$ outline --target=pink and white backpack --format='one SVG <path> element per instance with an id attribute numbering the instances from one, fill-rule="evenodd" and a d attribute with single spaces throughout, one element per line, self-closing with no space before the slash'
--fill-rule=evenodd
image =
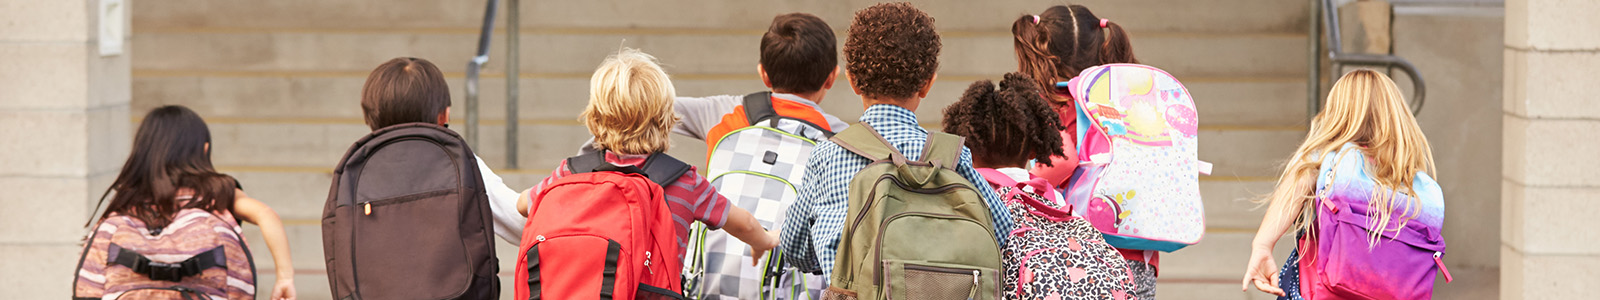
<path id="1" fill-rule="evenodd" d="M 1197 175 L 1210 172 L 1211 165 L 1197 159 L 1198 116 L 1191 96 L 1183 85 L 1166 72 L 1150 66 L 1134 64 L 1109 64 L 1086 69 L 1070 81 L 1057 84 L 1069 91 L 1077 106 L 1078 154 L 1080 165 L 1072 176 L 1064 192 L 1076 215 L 1083 216 L 1105 234 L 1106 241 L 1117 248 L 1166 251 L 1171 252 L 1200 242 L 1205 230 L 1203 205 Z"/>

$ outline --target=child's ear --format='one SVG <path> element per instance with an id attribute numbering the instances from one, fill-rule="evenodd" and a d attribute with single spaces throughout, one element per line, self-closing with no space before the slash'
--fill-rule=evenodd
<path id="1" fill-rule="evenodd" d="M 922 98 L 926 98 L 930 91 L 933 84 L 937 78 L 937 74 L 933 74 L 924 84 L 920 89 L 916 97 L 920 99 Z"/>
<path id="2" fill-rule="evenodd" d="M 853 92 L 858 95 L 858 96 L 863 94 L 861 90 L 857 87 L 855 82 L 853 80 L 849 80 L 853 75 L 849 74 L 846 70 L 847 81 L 849 84 Z M 861 98 L 864 100 L 867 98 L 863 97 Z"/>
<path id="3" fill-rule="evenodd" d="M 772 83 L 771 83 L 767 73 L 762 65 L 758 63 L 757 66 L 757 70 L 763 83 L 769 90 L 772 89 Z"/>
<path id="4" fill-rule="evenodd" d="M 437 118 L 436 123 L 437 124 L 442 126 L 448 123 L 449 119 L 450 110 L 448 106 Z"/>
<path id="5" fill-rule="evenodd" d="M 830 73 L 828 77 L 821 87 L 821 90 L 828 90 L 832 88 L 839 73 L 839 67 L 836 66 Z M 765 82 L 765 74 L 763 71 L 763 79 Z"/>

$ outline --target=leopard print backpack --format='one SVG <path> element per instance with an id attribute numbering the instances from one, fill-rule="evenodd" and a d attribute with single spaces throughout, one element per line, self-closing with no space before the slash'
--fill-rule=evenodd
<path id="1" fill-rule="evenodd" d="M 980 173 L 996 188 L 996 192 L 1001 194 L 1017 226 L 1009 235 L 1009 241 L 1002 251 L 1004 269 L 1004 293 L 1008 299 L 1104 299 L 1125 300 L 1138 299 L 1132 292 L 1136 286 L 1123 259 L 1118 253 L 1086 219 L 1069 215 L 1070 207 L 1060 202 L 1047 180 L 1037 179 L 1019 183 L 995 170 L 981 168 Z M 1051 197 L 1041 196 L 1040 191 Z"/>

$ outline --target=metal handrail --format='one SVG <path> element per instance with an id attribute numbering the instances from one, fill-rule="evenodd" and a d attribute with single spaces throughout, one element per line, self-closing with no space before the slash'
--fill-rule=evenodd
<path id="1" fill-rule="evenodd" d="M 520 12 L 520 0 L 509 0 L 507 4 L 507 58 L 506 85 L 507 89 L 506 108 L 506 168 L 518 169 L 518 133 L 519 76 Z M 488 61 L 489 49 L 494 28 L 494 22 L 499 0 L 488 0 L 486 6 L 482 27 L 479 36 L 477 52 L 468 64 L 465 90 L 466 96 L 466 137 L 470 147 L 477 149 L 479 138 L 479 113 L 478 104 L 480 74 L 484 64 Z"/>
<path id="2" fill-rule="evenodd" d="M 477 46 L 477 51 L 467 65 L 465 90 L 466 106 L 465 118 L 466 122 L 466 138 L 470 147 L 476 149 L 478 145 L 479 122 L 478 117 L 478 92 L 480 72 L 483 66 L 488 60 L 489 49 L 493 32 L 498 0 L 487 0 L 485 12 Z"/>
<path id="3" fill-rule="evenodd" d="M 1380 66 L 1390 68 L 1399 68 L 1410 77 L 1414 87 L 1414 91 L 1410 106 L 1414 115 L 1419 114 L 1423 106 L 1426 93 L 1425 81 L 1415 66 L 1405 59 L 1394 55 L 1351 53 L 1346 53 L 1342 50 L 1338 11 L 1332 0 L 1316 0 L 1322 11 L 1320 18 L 1327 36 L 1327 45 L 1326 50 L 1331 63 L 1329 73 L 1331 79 L 1336 79 L 1341 76 L 1342 66 Z M 1314 114 L 1320 109 L 1320 102 L 1313 97 L 1310 111 Z M 1317 87 L 1316 91 L 1320 92 L 1320 82 L 1313 77 L 1311 80 Z M 1316 76 L 1314 70 L 1310 76 Z"/>

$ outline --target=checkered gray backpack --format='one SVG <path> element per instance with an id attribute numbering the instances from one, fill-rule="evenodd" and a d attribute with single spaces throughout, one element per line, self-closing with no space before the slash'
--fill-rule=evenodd
<path id="1" fill-rule="evenodd" d="M 994 169 L 978 169 L 979 173 L 1001 193 L 1017 227 L 1009 236 L 1009 242 L 1001 252 L 1005 269 L 1004 290 L 1007 299 L 1138 299 L 1131 292 L 1135 290 L 1135 284 L 1123 258 L 1086 219 L 1070 215 L 1058 197 L 1052 192 L 1054 188 L 1043 177 L 1020 183 Z M 1049 198 L 1040 195 L 1039 191 L 1045 191 Z"/>
<path id="2" fill-rule="evenodd" d="M 766 229 L 782 224 L 786 209 L 798 198 L 796 187 L 804 171 L 805 163 L 817 141 L 830 137 L 832 133 L 821 118 L 821 113 L 792 101 L 774 98 L 766 91 L 745 96 L 743 103 L 708 135 L 712 140 L 707 167 L 713 187 L 735 205 L 751 212 Z M 825 284 L 820 276 L 809 276 L 783 264 L 780 253 L 776 249 L 761 259 L 760 266 L 751 266 L 749 246 L 725 233 L 708 231 L 696 222 L 691 231 L 692 248 L 685 254 L 685 295 L 694 299 L 816 299 Z"/>

